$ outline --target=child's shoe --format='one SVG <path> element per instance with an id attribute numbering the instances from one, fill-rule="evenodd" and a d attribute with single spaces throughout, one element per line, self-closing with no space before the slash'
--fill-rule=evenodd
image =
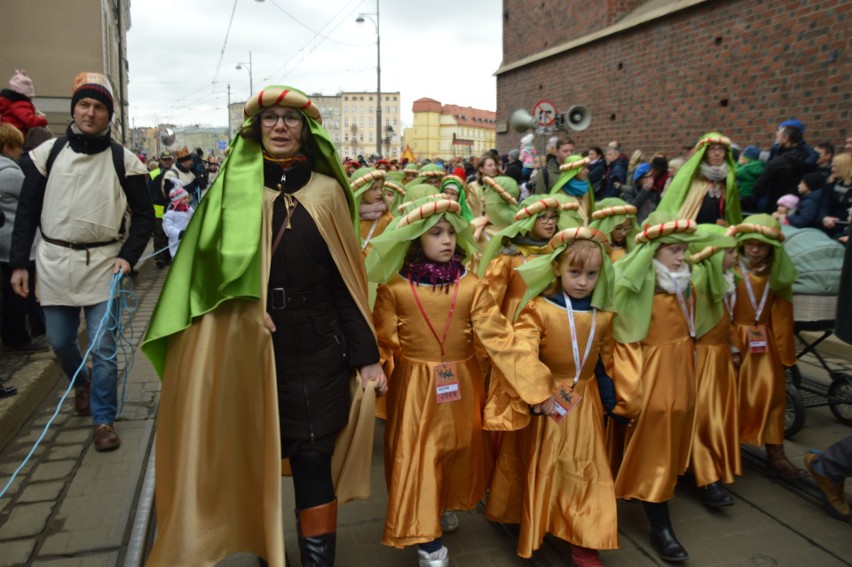
<path id="1" fill-rule="evenodd" d="M 446 547 L 442 546 L 440 550 L 430 553 L 418 549 L 419 567 L 449 567 L 448 549 Z"/>

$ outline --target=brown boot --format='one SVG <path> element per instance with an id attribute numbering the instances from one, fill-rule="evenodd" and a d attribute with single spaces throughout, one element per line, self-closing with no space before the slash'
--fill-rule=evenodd
<path id="1" fill-rule="evenodd" d="M 850 508 L 845 495 L 843 479 L 837 480 L 831 478 L 823 474 L 816 469 L 814 465 L 820 454 L 817 452 L 811 451 L 805 454 L 804 461 L 807 469 L 826 499 L 826 509 L 830 515 L 838 519 L 844 520 L 848 519 L 850 512 Z"/>
<path id="2" fill-rule="evenodd" d="M 90 404 L 89 397 L 90 399 L 90 388 L 91 384 L 89 380 L 84 380 L 82 387 L 75 387 L 75 410 L 78 416 L 87 416 L 91 415 Z"/>
<path id="3" fill-rule="evenodd" d="M 337 499 L 331 502 L 310 508 L 296 511 L 296 522 L 302 567 L 330 567 L 334 565 L 336 545 L 336 533 Z"/>
<path id="4" fill-rule="evenodd" d="M 786 457 L 783 444 L 766 444 L 766 471 L 768 476 L 774 477 L 778 477 L 788 481 L 807 477 L 807 472 L 793 465 Z"/>

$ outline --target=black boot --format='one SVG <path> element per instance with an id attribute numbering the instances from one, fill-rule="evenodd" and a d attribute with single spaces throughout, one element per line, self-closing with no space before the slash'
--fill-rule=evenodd
<path id="1" fill-rule="evenodd" d="M 651 525 L 650 542 L 654 549 L 662 559 L 668 562 L 682 562 L 689 558 L 686 551 L 676 538 L 671 523 L 667 502 L 657 503 L 643 502 L 644 509 Z"/>
<path id="2" fill-rule="evenodd" d="M 296 510 L 296 522 L 302 567 L 333 567 L 335 558 L 336 540 L 336 525 L 337 499 L 329 503 L 302 510 Z"/>
<path id="3" fill-rule="evenodd" d="M 702 503 L 709 508 L 717 508 L 735 505 L 735 500 L 724 492 L 721 487 L 721 483 L 717 481 L 706 486 L 699 488 Z"/>

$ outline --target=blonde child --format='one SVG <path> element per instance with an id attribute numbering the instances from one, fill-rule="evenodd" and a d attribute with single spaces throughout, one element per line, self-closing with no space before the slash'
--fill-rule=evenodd
<path id="1" fill-rule="evenodd" d="M 625 256 L 635 247 L 635 237 L 638 231 L 636 220 L 637 208 L 618 198 L 608 198 L 596 203 L 596 208 L 589 226 L 600 231 L 609 239 L 610 245 L 609 258 L 613 264 Z"/>
<path id="2" fill-rule="evenodd" d="M 388 497 L 387 517 L 382 543 L 397 548 L 418 544 L 420 567 L 446 567 L 449 563 L 447 548 L 442 544 L 443 524 L 456 524 L 452 515 L 441 520 L 444 511 L 473 509 L 484 495 L 489 467 L 482 419 L 485 389 L 483 376 L 472 346 L 475 338 L 488 355 L 491 365 L 513 381 L 538 383 L 528 402 L 541 404 L 556 390 L 547 368 L 523 345 L 514 341 L 514 332 L 492 299 L 485 282 L 463 268 L 463 259 L 475 250 L 469 224 L 460 215 L 460 204 L 449 200 L 427 198 L 413 204 L 411 209 L 393 228 L 374 240 L 367 262 L 368 278 L 384 284 L 379 287 L 374 313 L 382 361 L 394 363 L 388 392 L 384 455 Z"/>
<path id="3" fill-rule="evenodd" d="M 351 178 L 350 185 L 354 198 L 359 210 L 359 232 L 362 254 L 366 257 L 369 251 L 371 239 L 380 235 L 393 219 L 393 214 L 389 211 L 384 198 L 383 188 L 387 172 L 368 167 L 355 170 Z"/>
<path id="4" fill-rule="evenodd" d="M 743 223 L 730 228 L 726 234 L 735 236 L 740 249 L 740 259 L 737 271 L 741 279 L 736 288 L 737 301 L 734 310 L 733 324 L 735 340 L 743 358 L 738 372 L 739 392 L 739 411 L 741 442 L 754 445 L 766 445 L 766 473 L 787 480 L 803 478 L 808 474 L 790 462 L 783 451 L 786 399 L 785 368 L 796 364 L 795 346 L 793 339 L 792 285 L 796 277 L 795 267 L 782 245 L 784 238 L 777 220 L 766 214 L 747 217 Z"/>
<path id="5" fill-rule="evenodd" d="M 487 420 L 486 426 L 513 430 L 504 433 L 490 489 L 486 515 L 494 521 L 520 524 L 517 554 L 528 559 L 549 533 L 572 544 L 572 564 L 582 567 L 600 565 L 597 549 L 617 549 L 617 514 L 613 481 L 606 455 L 604 428 L 605 405 L 615 405 L 606 368 L 611 366 L 611 313 L 602 310 L 609 308 L 613 279 L 605 235 L 593 229 L 580 227 L 560 232 L 549 241 L 550 253 L 530 261 L 517 270 L 529 286 L 524 299 L 535 298 L 524 306 L 515 325 L 516 336 L 549 367 L 560 391 L 542 404 L 528 405 L 523 401 L 531 397 L 526 384 L 511 383 L 504 391 L 491 391 L 485 415 L 490 416 L 493 406 L 514 407 L 509 420 Z M 607 396 L 600 393 L 598 379 L 605 381 Z M 497 389 L 509 381 L 499 381 Z"/>

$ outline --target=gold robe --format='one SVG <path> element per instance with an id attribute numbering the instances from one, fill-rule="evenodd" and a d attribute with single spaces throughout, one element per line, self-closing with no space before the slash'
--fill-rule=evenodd
<path id="1" fill-rule="evenodd" d="M 688 325 L 675 294 L 655 293 L 648 336 L 637 343 L 616 343 L 613 358 L 613 378 L 618 401 L 614 413 L 635 419 L 635 425 L 627 428 L 624 453 L 615 483 L 616 494 L 618 498 L 657 502 L 667 501 L 673 497 L 678 475 L 684 473 L 688 462 L 693 431 L 696 390 L 694 341 L 689 335 Z"/>
<path id="2" fill-rule="evenodd" d="M 470 211 L 475 218 L 484 215 L 484 192 L 482 187 L 478 182 L 474 181 L 467 185 L 467 188 L 465 192 L 465 200 Z"/>
<path id="3" fill-rule="evenodd" d="M 359 220 L 359 229 L 361 240 L 361 251 L 365 259 L 372 247 L 370 241 L 382 234 L 389 224 L 394 220 L 394 216 L 390 212 L 386 211 L 382 216 L 374 220 Z"/>
<path id="4" fill-rule="evenodd" d="M 455 362 L 461 400 L 438 404 L 436 398 L 434 369 L 440 362 L 440 349 L 414 299 L 408 280 L 398 276 L 379 287 L 374 316 L 383 361 L 395 361 L 387 396 L 387 419 L 384 444 L 386 480 L 389 494 L 386 521 L 382 544 L 399 547 L 432 541 L 441 536 L 440 515 L 443 510 L 464 510 L 474 508 L 484 495 L 490 467 L 482 421 L 485 394 L 483 377 L 472 347 L 475 336 L 488 354 L 492 365 L 517 382 L 541 383 L 537 402 L 546 400 L 554 389 L 547 386 L 551 373 L 525 346 L 514 340 L 514 332 L 489 294 L 487 282 L 466 271 L 459 281 L 458 298 L 444 347 L 447 362 Z M 416 287 L 422 305 L 438 335 L 442 337 L 453 292 L 421 285 Z"/>
<path id="5" fill-rule="evenodd" d="M 574 391 L 584 397 L 559 424 L 545 416 L 530 416 L 528 425 L 520 430 L 504 432 L 490 488 L 486 516 L 493 521 L 520 524 L 517 552 L 520 557 L 529 558 L 542 544 L 547 533 L 579 546 L 595 549 L 617 549 L 617 513 L 613 480 L 606 455 L 603 422 L 604 412 L 594 371 L 600 354 L 606 366 L 611 367 L 611 313 L 598 311 L 595 335 L 592 346 Z M 516 333 L 551 371 L 557 385 L 571 386 L 576 368 L 570 341 L 570 329 L 565 308 L 538 296 L 524 308 L 515 326 Z M 591 331 L 592 311 L 574 311 L 581 357 Z M 514 395 L 531 400 L 535 397 L 521 383 L 514 388 Z"/>
<path id="6" fill-rule="evenodd" d="M 744 281 L 740 281 L 736 287 L 737 301 L 734 310 L 734 340 L 742 355 L 742 362 L 738 372 L 739 392 L 739 421 L 741 442 L 755 445 L 784 443 L 786 396 L 785 366 L 793 366 L 796 362 L 793 328 L 793 312 L 792 303 L 782 299 L 770 291 L 765 306 L 758 323 L 766 326 L 768 352 L 754 354 L 749 352 L 747 330 L 754 324 L 755 311 L 750 301 Z M 755 300 L 759 304 L 765 287 L 768 283 L 768 274 L 749 274 Z"/>
<path id="7" fill-rule="evenodd" d="M 610 248 L 609 256 L 610 260 L 613 264 L 622 258 L 627 255 L 627 250 L 625 246 L 617 247 L 614 246 Z"/>
<path id="8" fill-rule="evenodd" d="M 517 253 L 512 255 L 506 254 L 500 254 L 491 261 L 487 269 L 485 276 L 489 283 L 489 289 L 502 313 L 509 321 L 513 321 L 527 287 L 523 279 L 515 272 L 515 268 L 524 264 L 528 261 L 546 252 L 542 246 L 512 245 L 517 249 Z"/>
<path id="9" fill-rule="evenodd" d="M 272 206 L 279 193 L 265 187 L 262 213 L 261 270 L 261 301 L 234 299 L 195 319 L 190 327 L 169 338 L 157 423 L 156 512 L 158 532 L 146 566 L 213 566 L 230 554 L 245 551 L 267 559 L 271 567 L 284 567 L 283 512 L 281 508 L 281 456 L 276 375 L 272 339 L 264 324 L 272 235 Z M 356 304 L 372 323 L 367 306 L 365 269 L 349 219 L 350 215 L 342 190 L 333 179 L 315 172 L 307 185 L 294 194 L 315 221 Z M 371 386 L 363 393 L 353 372 L 351 391 L 353 395 L 349 423 L 338 436 L 331 467 L 339 503 L 369 497 L 375 392 Z"/>
<path id="10" fill-rule="evenodd" d="M 696 372 L 697 392 L 695 415 L 695 433 L 693 439 L 690 468 L 695 476 L 697 486 L 704 486 L 719 481 L 730 484 L 742 473 L 738 418 L 736 371 L 731 360 L 730 347 L 731 330 L 729 313 L 726 308 L 723 316 L 715 326 L 697 341 L 697 368 Z"/>

